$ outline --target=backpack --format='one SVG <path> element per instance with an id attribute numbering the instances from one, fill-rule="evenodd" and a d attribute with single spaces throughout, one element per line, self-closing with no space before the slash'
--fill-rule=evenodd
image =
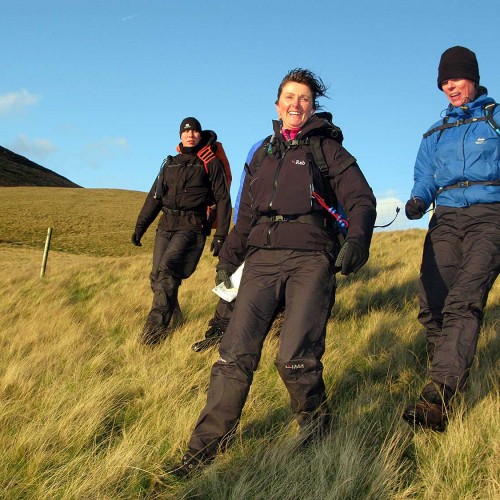
<path id="1" fill-rule="evenodd" d="M 254 155 L 253 159 L 258 169 L 265 156 L 271 155 L 279 145 L 281 155 L 284 154 L 287 148 L 291 146 L 309 145 L 311 152 L 307 156 L 311 155 L 312 163 L 317 166 L 322 176 L 326 190 L 325 199 L 316 192 L 311 193 L 319 204 L 335 218 L 337 229 L 344 237 L 347 235 L 348 222 L 339 205 L 336 195 L 331 187 L 329 180 L 329 168 L 323 150 L 322 143 L 324 138 L 330 138 L 342 145 L 343 139 L 342 129 L 332 123 L 332 114 L 328 112 L 321 112 L 314 115 L 322 119 L 329 125 L 320 130 L 321 134 L 301 139 L 293 139 L 285 143 L 276 141 L 275 134 L 270 135 L 263 140 L 262 144 Z"/>

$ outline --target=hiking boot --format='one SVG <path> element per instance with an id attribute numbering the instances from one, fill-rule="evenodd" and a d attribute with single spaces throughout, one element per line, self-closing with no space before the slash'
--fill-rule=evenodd
<path id="1" fill-rule="evenodd" d="M 296 416 L 300 427 L 300 430 L 298 438 L 300 448 L 306 448 L 321 441 L 329 435 L 331 430 L 331 414 L 326 410 L 325 409 L 312 414 L 304 412 Z"/>
<path id="2" fill-rule="evenodd" d="M 192 475 L 199 472 L 211 462 L 212 460 L 200 454 L 195 454 L 188 452 L 181 458 L 181 463 L 174 468 L 168 471 L 167 473 L 175 476 L 182 479 Z"/>
<path id="3" fill-rule="evenodd" d="M 412 426 L 419 426 L 440 432 L 445 430 L 447 422 L 447 416 L 446 411 L 442 404 L 435 403 L 423 400 L 421 400 L 416 403 L 409 405 L 403 412 L 402 418 Z"/>
<path id="4" fill-rule="evenodd" d="M 140 334 L 139 339 L 140 342 L 146 345 L 155 345 L 161 343 L 168 335 L 172 331 L 166 326 L 162 325 L 158 325 L 150 322 L 146 322 Z"/>
<path id="5" fill-rule="evenodd" d="M 212 326 L 205 334 L 205 339 L 194 343 L 191 347 L 193 351 L 197 352 L 201 352 L 209 349 L 209 348 L 218 346 L 220 343 L 224 334 L 224 332 L 221 328 L 216 326 Z"/>
<path id="6" fill-rule="evenodd" d="M 172 313 L 172 316 L 170 322 L 172 329 L 175 329 L 183 325 L 184 321 L 184 316 L 180 308 L 176 307 Z"/>

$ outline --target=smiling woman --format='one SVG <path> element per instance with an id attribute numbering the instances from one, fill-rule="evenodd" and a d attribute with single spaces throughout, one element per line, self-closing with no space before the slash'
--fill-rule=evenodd
<path id="1" fill-rule="evenodd" d="M 206 405 L 198 420 L 181 464 L 170 472 L 182 476 L 213 460 L 220 446 L 225 445 L 235 431 L 260 358 L 263 344 L 272 323 L 284 302 L 285 308 L 278 352 L 275 364 L 290 396 L 292 410 L 300 428 L 300 441 L 306 444 L 327 434 L 330 428 L 330 414 L 327 401 L 321 359 L 324 353 L 326 326 L 334 302 L 336 271 L 346 275 L 357 272 L 367 261 L 376 213 L 373 194 L 354 158 L 337 140 L 338 132 L 327 120 L 314 114 L 318 108 L 317 97 L 325 95 L 326 88 L 322 81 L 309 70 L 298 68 L 287 73 L 281 82 L 275 104 L 279 119 L 273 122 L 273 136 L 259 144 L 245 166 L 245 173 L 236 223 L 221 250 L 217 267 L 216 284 L 226 281 L 244 260 L 245 264 L 234 309 L 220 345 L 220 357 L 213 366 Z M 327 209 L 338 199 L 347 210 L 349 218 L 349 235 L 340 249 L 339 231 Z M 324 157 L 323 166 L 315 164 L 313 144 L 320 144 Z M 320 201 L 328 200 L 325 211 Z"/>
<path id="2" fill-rule="evenodd" d="M 438 69 L 437 83 L 450 102 L 444 120 L 433 125 L 423 137 L 415 164 L 414 185 L 411 196 L 406 205 L 406 214 L 409 219 L 420 219 L 432 202 L 436 205 L 425 241 L 420 276 L 420 310 L 418 318 L 426 330 L 430 380 L 421 392 L 419 401 L 408 406 L 402 417 L 411 424 L 441 430 L 445 429 L 455 395 L 464 387 L 473 363 L 483 317 L 483 311 L 490 291 L 500 271 L 500 134 L 497 123 L 500 119 L 500 110 L 493 99 L 487 96 L 487 88 L 480 86 L 479 69 L 475 53 L 464 47 L 456 46 L 448 49 L 442 54 Z"/>

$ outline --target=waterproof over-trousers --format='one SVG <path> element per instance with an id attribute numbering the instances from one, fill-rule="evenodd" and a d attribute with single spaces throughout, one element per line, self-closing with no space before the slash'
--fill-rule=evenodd
<path id="1" fill-rule="evenodd" d="M 161 229 L 157 229 L 153 255 L 153 265 L 150 277 L 151 287 L 154 294 L 152 307 L 147 319 L 148 322 L 159 325 L 168 326 L 174 310 L 179 307 L 178 302 L 178 289 L 183 279 L 190 277 L 195 270 L 202 254 L 205 242 L 205 237 L 201 231 L 168 231 Z"/>
<path id="2" fill-rule="evenodd" d="M 437 385 L 446 385 L 452 393 L 461 388 L 466 380 L 475 355 L 484 308 L 490 291 L 500 270 L 500 204 L 479 204 L 464 208 L 438 207 L 430 223 L 424 246 L 419 286 L 420 292 L 420 305 L 419 320 L 427 328 L 427 340 L 430 363 L 430 379 Z"/>
<path id="3" fill-rule="evenodd" d="M 282 299 L 286 302 L 284 321 L 280 337 L 278 353 L 275 362 L 279 373 L 290 395 L 292 411 L 302 428 L 315 423 L 314 419 L 321 419 L 327 408 L 321 358 L 324 352 L 326 324 L 334 302 L 335 276 L 332 258 L 325 253 L 312 251 L 252 249 L 247 256 L 237 299 L 231 319 L 220 346 L 220 357 L 212 368 L 206 405 L 199 418 L 188 446 L 191 454 L 202 454 L 207 457 L 215 456 L 219 445 L 224 443 L 235 431 L 260 359 L 263 342 Z"/>

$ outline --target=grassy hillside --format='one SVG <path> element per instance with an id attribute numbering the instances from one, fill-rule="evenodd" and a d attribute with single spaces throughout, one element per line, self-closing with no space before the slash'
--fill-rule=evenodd
<path id="1" fill-rule="evenodd" d="M 81 187 L 61 175 L 34 162 L 1 146 L 0 147 L 0 186 L 42 186 L 74 188 Z"/>
<path id="2" fill-rule="evenodd" d="M 195 274 L 181 286 L 179 299 L 187 322 L 158 348 L 145 348 L 135 341 L 151 302 L 148 278 L 154 229 L 147 232 L 142 249 L 131 246 L 130 237 L 145 193 L 110 190 L 69 190 L 50 188 L 0 188 L 0 316 L 4 322 L 0 334 L 0 492 L 3 499 L 116 499 L 149 498 L 252 499 L 495 499 L 500 497 L 500 287 L 498 282 L 490 296 L 476 362 L 468 387 L 445 433 L 415 432 L 399 418 L 406 402 L 416 397 L 425 381 L 423 332 L 417 320 L 416 282 L 424 232 L 418 230 L 376 234 L 369 263 L 357 276 L 339 279 L 337 302 L 328 325 L 325 363 L 325 380 L 334 420 L 330 437 L 303 452 L 296 447 L 296 426 L 289 411 L 287 395 L 273 363 L 279 339 L 268 337 L 234 445 L 201 475 L 182 483 L 163 473 L 179 460 L 205 399 L 210 367 L 217 357 L 217 352 L 193 353 L 189 346 L 203 335 L 217 300 L 211 292 L 215 260 L 206 250 Z M 48 226 L 54 227 L 53 244 L 45 279 L 38 278 L 45 236 Z"/>

